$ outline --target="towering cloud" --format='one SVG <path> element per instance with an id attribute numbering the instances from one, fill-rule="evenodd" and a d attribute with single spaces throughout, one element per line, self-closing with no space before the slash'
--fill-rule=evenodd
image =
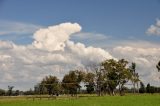
<path id="1" fill-rule="evenodd" d="M 80 31 L 81 30 L 81 26 L 79 24 L 75 23 L 63 23 L 58 25 L 52 26 L 50 26 L 47 28 L 40 29 L 35 32 L 33 36 L 34 40 L 32 44 L 26 45 L 17 45 L 11 42 L 4 41 L 0 41 L 0 64 L 1 62 L 0 69 L 0 76 L 2 80 L 0 80 L 0 88 L 11 84 L 21 89 L 33 87 L 34 83 L 35 84 L 45 76 L 48 75 L 52 74 L 61 77 L 68 71 L 77 67 L 85 68 L 92 64 L 95 64 L 100 62 L 105 59 L 108 59 L 113 58 L 108 52 L 100 48 L 96 48 L 91 46 L 87 47 L 84 44 L 80 43 L 73 43 L 75 42 L 70 40 L 71 35 Z"/>
<path id="2" fill-rule="evenodd" d="M 51 54 L 49 55 L 48 59 L 49 59 L 53 58 L 52 62 L 53 61 L 56 59 L 57 61 L 61 60 L 62 63 L 62 60 L 65 64 L 72 63 L 73 59 L 74 61 L 74 65 L 79 65 L 77 64 L 84 66 L 88 64 L 96 61 L 97 63 L 107 58 L 112 58 L 112 57 L 109 53 L 104 50 L 100 48 L 96 48 L 89 46 L 91 47 L 86 47 L 84 44 L 80 43 L 75 44 L 73 41 L 70 41 L 70 36 L 75 33 L 80 32 L 81 28 L 81 27 L 79 24 L 75 23 L 61 23 L 63 24 L 47 27 L 49 28 L 44 28 L 39 30 L 35 32 L 34 37 L 35 40 L 32 45 L 38 50 L 44 50 Z M 45 59 L 43 55 L 44 61 Z M 38 59 L 37 61 L 39 61 Z M 75 62 L 76 61 L 78 62 Z"/>
<path id="3" fill-rule="evenodd" d="M 51 51 L 58 50 L 63 50 L 65 46 L 65 42 L 70 39 L 71 34 L 78 32 L 81 30 L 81 26 L 79 24 L 75 23 L 74 24 L 70 23 L 62 23 L 62 24 L 54 26 L 51 26 L 47 28 L 41 29 L 37 31 L 36 32 L 34 35 L 35 42 L 34 40 L 33 44 L 34 46 L 40 49 Z"/>

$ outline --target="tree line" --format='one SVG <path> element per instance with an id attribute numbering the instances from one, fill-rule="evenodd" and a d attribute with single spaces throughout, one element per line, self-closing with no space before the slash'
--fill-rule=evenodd
<path id="1" fill-rule="evenodd" d="M 156 93 L 160 93 L 160 87 L 158 87 L 152 86 L 148 83 L 146 87 L 145 86 L 143 83 L 144 82 L 140 82 L 139 94 L 140 93 L 152 93 L 150 94 Z"/>
<path id="2" fill-rule="evenodd" d="M 65 74 L 61 81 L 60 79 L 59 79 L 55 76 L 50 75 L 45 77 L 36 85 L 35 84 L 34 90 L 31 89 L 27 91 L 23 92 L 18 90 L 14 91 L 13 90 L 14 86 L 8 86 L 8 91 L 7 91 L 0 89 L 0 95 L 8 95 L 8 96 L 21 94 L 26 95 L 40 94 L 41 95 L 45 94 L 52 95 L 66 94 L 70 94 L 71 96 L 75 96 L 79 93 L 81 92 L 90 94 L 95 93 L 99 96 L 105 95 L 107 94 L 111 95 L 115 95 L 115 93 L 119 93 L 119 94 L 124 96 L 125 92 L 142 93 L 151 93 L 160 92 L 160 87 L 156 87 L 152 86 L 149 83 L 146 88 L 145 86 L 141 80 L 140 81 L 139 75 L 136 70 L 136 63 L 133 63 L 129 64 L 129 62 L 124 59 L 117 60 L 111 59 L 102 62 L 98 65 L 93 65 L 89 71 L 77 70 L 72 70 Z M 131 82 L 133 87 L 130 89 L 125 86 L 128 82 Z M 160 68 L 160 61 L 156 66 L 159 72 Z M 85 91 L 83 87 L 83 91 L 81 88 L 83 84 L 85 87 Z M 139 86 L 139 81 L 140 83 L 140 89 Z"/>
<path id="3" fill-rule="evenodd" d="M 0 96 L 16 96 L 20 95 L 20 91 L 18 90 L 13 90 L 14 86 L 8 86 L 8 90 L 0 89 Z M 22 92 L 22 91 L 21 90 L 21 92 Z"/>
<path id="4" fill-rule="evenodd" d="M 118 92 L 120 95 L 124 95 L 127 90 L 130 91 L 125 86 L 129 81 L 132 83 L 133 87 L 133 93 L 141 93 L 145 92 L 149 93 L 160 92 L 158 88 L 151 86 L 145 88 L 143 82 L 140 80 L 139 75 L 136 71 L 136 63 L 131 63 L 131 65 L 129 65 L 129 62 L 124 59 L 117 60 L 111 59 L 107 60 L 106 60 L 100 63 L 100 65 L 93 65 L 90 71 L 77 70 L 73 70 L 69 71 L 70 72 L 66 74 L 61 81 L 55 76 L 46 76 L 40 83 L 35 86 L 35 92 L 39 93 L 40 94 L 44 94 L 48 93 L 50 95 L 69 94 L 71 94 L 73 96 L 77 95 L 81 90 L 81 86 L 84 85 L 86 88 L 86 92 L 90 94 L 93 93 L 97 93 L 98 96 L 104 95 L 106 94 L 113 95 Z M 160 63 L 157 64 L 157 68 L 159 71 L 159 67 Z M 140 83 L 140 89 L 139 86 L 139 81 Z M 146 90 L 144 90 L 142 89 L 146 89 Z M 147 90 L 147 89 L 151 89 L 149 90 Z"/>

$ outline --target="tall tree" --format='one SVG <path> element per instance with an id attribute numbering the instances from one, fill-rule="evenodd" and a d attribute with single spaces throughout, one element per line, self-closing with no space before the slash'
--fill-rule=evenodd
<path id="1" fill-rule="evenodd" d="M 106 60 L 103 62 L 101 64 L 104 71 L 103 72 L 104 76 L 103 74 L 104 78 L 105 76 L 104 81 L 106 86 L 105 86 L 108 91 L 108 92 L 110 95 L 114 95 L 114 91 L 116 88 L 118 84 L 118 78 L 119 80 L 118 75 L 118 73 L 116 71 L 117 65 L 117 61 L 113 59 L 109 59 L 111 60 Z"/>
<path id="2" fill-rule="evenodd" d="M 135 82 L 137 86 L 138 94 L 139 92 L 139 81 L 140 83 L 139 75 L 140 74 L 136 73 L 135 78 Z"/>
<path id="3" fill-rule="evenodd" d="M 146 88 L 146 92 L 149 93 L 151 93 L 151 87 L 149 83 L 148 83 Z"/>
<path id="4" fill-rule="evenodd" d="M 8 86 L 8 94 L 10 97 L 13 93 L 13 90 L 14 86 Z"/>
<path id="5" fill-rule="evenodd" d="M 136 91 L 136 83 L 137 85 L 137 90 L 138 88 L 138 83 L 140 80 L 139 81 L 139 76 L 137 72 L 136 74 L 136 63 L 133 62 L 129 68 L 132 75 L 131 77 L 131 81 L 133 85 L 134 89 L 133 90 L 134 94 Z"/>
<path id="6" fill-rule="evenodd" d="M 109 91 L 110 94 L 113 95 L 114 95 L 114 92 L 117 86 L 119 85 L 119 90 L 121 95 L 122 93 L 125 82 L 126 84 L 130 78 L 130 72 L 126 66 L 127 66 L 128 62 L 126 60 L 122 59 L 118 61 L 117 61 L 113 59 L 109 59 L 111 60 L 106 60 L 101 64 L 104 68 L 104 73 L 105 81 L 103 81 L 107 83 L 107 87 Z"/>
<path id="7" fill-rule="evenodd" d="M 146 89 L 145 91 L 145 86 L 142 81 L 141 83 L 140 81 L 140 87 L 139 92 L 141 93 L 145 93 Z"/>
<path id="8" fill-rule="evenodd" d="M 119 83 L 118 81 L 119 85 L 119 89 L 120 95 L 124 95 L 124 91 L 123 93 L 124 89 L 124 84 L 125 84 L 130 80 L 131 76 L 130 70 L 127 68 L 128 61 L 127 61 L 123 59 L 122 59 L 118 61 L 118 68 L 117 66 L 118 73 L 119 77 L 118 75 L 119 79 Z"/>
<path id="9" fill-rule="evenodd" d="M 96 71 L 96 87 L 97 95 L 100 96 L 102 95 L 102 89 L 103 91 L 102 87 L 103 89 L 104 79 L 104 69 L 99 68 L 101 69 L 97 68 Z"/>

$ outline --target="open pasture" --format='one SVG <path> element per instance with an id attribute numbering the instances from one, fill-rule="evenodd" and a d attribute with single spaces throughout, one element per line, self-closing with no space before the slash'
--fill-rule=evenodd
<path id="1" fill-rule="evenodd" d="M 77 98 L 67 97 L 63 97 L 61 96 L 55 99 L 51 99 L 43 98 L 41 100 L 38 98 L 36 98 L 33 102 L 33 99 L 32 98 L 28 99 L 25 98 L 27 97 L 14 97 L 8 98 L 4 97 L 3 99 L 1 96 L 0 102 L 0 106 L 160 106 L 160 95 L 158 94 L 151 95 L 147 94 L 137 95 L 129 95 L 131 94 L 124 96 L 104 96 L 100 97 L 94 96 L 81 96 Z"/>

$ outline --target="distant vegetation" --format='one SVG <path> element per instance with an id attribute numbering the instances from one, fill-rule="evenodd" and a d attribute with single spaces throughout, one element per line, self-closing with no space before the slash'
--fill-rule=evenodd
<path id="1" fill-rule="evenodd" d="M 131 63 L 131 65 L 129 65 L 128 61 L 127 61 L 123 59 L 119 60 L 110 59 L 104 61 L 99 64 L 101 65 L 93 65 L 90 70 L 86 71 L 80 70 L 72 70 L 68 73 L 65 75 L 61 81 L 55 76 L 53 76 L 49 75 L 42 79 L 43 80 L 36 85 L 35 84 L 34 90 L 31 89 L 27 91 L 24 91 L 14 90 L 14 86 L 8 86 L 8 90 L 6 91 L 2 89 L 0 89 L 0 96 L 6 96 L 27 95 L 44 95 L 42 94 L 54 95 L 58 96 L 64 94 L 70 94 L 71 96 L 75 96 L 80 93 L 92 94 L 96 94 L 99 96 L 106 95 L 106 94 L 114 96 L 114 95 L 118 94 L 122 96 L 127 92 L 128 93 L 160 93 L 160 87 L 156 87 L 149 85 L 148 83 L 146 87 L 141 80 L 140 81 L 139 75 L 136 70 L 136 63 Z M 131 88 L 127 88 L 125 85 L 129 83 L 127 82 L 131 82 Z M 160 68 L 160 61 L 156 66 L 159 72 Z M 84 85 L 86 89 L 81 89 L 83 84 Z"/>

